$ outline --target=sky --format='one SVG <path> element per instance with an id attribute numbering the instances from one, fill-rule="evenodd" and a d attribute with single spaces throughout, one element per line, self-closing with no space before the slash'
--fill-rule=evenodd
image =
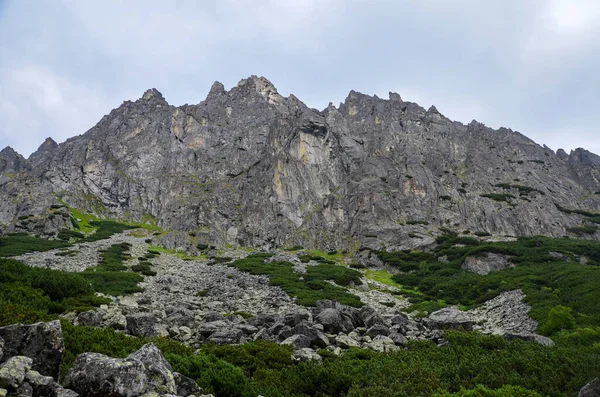
<path id="1" fill-rule="evenodd" d="M 48 136 L 59 142 L 83 133 L 125 100 L 136 100 L 149 88 L 156 87 L 172 105 L 195 104 L 204 100 L 213 82 L 219 80 L 228 89 L 252 74 L 267 77 L 282 95 L 294 94 L 312 108 L 324 109 L 330 101 L 336 105 L 344 101 L 350 90 L 387 98 L 390 91 L 399 93 L 403 100 L 415 102 L 426 108 L 433 105 L 448 118 L 466 123 L 474 119 L 494 128 L 509 127 L 555 150 L 582 147 L 600 154 L 600 0 L 214 0 L 197 1 L 127 0 L 0 0 L 0 148 L 9 145 L 27 158 Z"/>

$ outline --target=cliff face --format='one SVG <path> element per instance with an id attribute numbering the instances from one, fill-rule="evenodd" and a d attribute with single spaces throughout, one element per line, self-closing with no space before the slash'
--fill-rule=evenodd
<path id="1" fill-rule="evenodd" d="M 404 248 L 427 244 L 441 227 L 503 235 L 535 235 L 564 236 L 567 228 L 586 223 L 586 216 L 563 212 L 557 208 L 580 209 L 593 212 L 600 209 L 600 157 L 581 149 L 556 153 L 509 129 L 492 130 L 475 121 L 467 125 L 448 120 L 434 108 L 424 109 L 391 93 L 388 101 L 351 91 L 343 104 L 320 111 L 309 108 L 293 96 L 283 98 L 267 79 L 251 76 L 227 92 L 219 82 L 214 84 L 206 100 L 196 105 L 170 106 L 156 89 L 148 90 L 139 101 L 123 103 L 87 132 L 58 145 L 49 138 L 27 161 L 9 149 L 0 152 L 0 223 L 13 226 L 24 212 L 23 201 L 39 200 L 26 210 L 41 216 L 58 197 L 70 206 L 84 208 L 102 215 L 139 220 L 155 219 L 163 228 L 196 231 L 205 242 L 261 246 L 289 245 Z M 33 192 L 25 195 L 25 182 Z M 8 196 L 15 205 L 6 205 Z"/>

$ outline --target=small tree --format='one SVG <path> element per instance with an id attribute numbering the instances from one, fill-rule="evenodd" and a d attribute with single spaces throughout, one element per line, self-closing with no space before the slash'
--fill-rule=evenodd
<path id="1" fill-rule="evenodd" d="M 559 305 L 552 308 L 549 313 L 546 322 L 541 326 L 540 330 L 544 335 L 549 335 L 553 334 L 562 330 L 571 329 L 575 327 L 575 320 L 572 314 L 572 309 L 561 305 Z"/>

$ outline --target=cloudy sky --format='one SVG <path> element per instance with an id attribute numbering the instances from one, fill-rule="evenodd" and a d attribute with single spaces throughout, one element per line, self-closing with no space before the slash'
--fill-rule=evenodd
<path id="1" fill-rule="evenodd" d="M 220 80 L 228 88 L 252 74 L 268 77 L 283 95 L 294 94 L 310 106 L 320 109 L 343 101 L 351 89 L 387 98 L 388 91 L 399 92 L 403 99 L 428 107 L 433 104 L 447 117 L 467 123 L 474 119 L 496 128 L 503 126 L 516 130 L 553 149 L 583 147 L 600 154 L 600 0 L 214 0 L 179 1 L 131 0 L 0 0 L 0 148 L 9 145 L 27 157 L 48 135 L 61 142 L 92 127 L 100 118 L 125 100 L 135 100 L 148 88 L 157 87 L 171 104 L 197 103 L 204 99 L 213 81 Z"/>

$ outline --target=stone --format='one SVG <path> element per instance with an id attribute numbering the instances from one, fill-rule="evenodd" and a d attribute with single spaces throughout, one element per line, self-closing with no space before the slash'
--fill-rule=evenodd
<path id="1" fill-rule="evenodd" d="M 4 341 L 0 336 L 0 362 L 2 362 L 4 347 Z"/>
<path id="2" fill-rule="evenodd" d="M 143 393 L 147 390 L 148 380 L 146 373 L 146 369 L 140 361 L 131 359 L 116 359 L 97 353 L 83 353 L 77 357 L 72 367 L 66 375 L 63 386 L 74 391 L 83 396 L 96 397 L 108 396 L 121 397 L 131 397 L 139 395 Z"/>
<path id="3" fill-rule="evenodd" d="M 173 371 L 173 376 L 175 381 L 176 387 L 176 394 L 179 396 L 187 397 L 187 396 L 200 394 L 204 391 L 197 384 L 194 380 L 179 373 Z"/>
<path id="4" fill-rule="evenodd" d="M 30 325 L 25 325 L 17 324 L 4 327 L 0 327 L 0 336 L 4 341 L 4 352 L 2 361 L 14 356 L 23 356 L 30 357 L 33 361 L 32 368 L 44 375 L 58 379 L 60 365 L 64 354 L 64 344 L 60 322 L 56 320 L 51 322 L 43 323 L 43 322 Z"/>
<path id="5" fill-rule="evenodd" d="M 33 397 L 33 392 L 34 394 L 33 387 L 28 383 L 26 382 L 22 384 L 17 388 L 16 389 L 14 395 L 16 397 Z"/>
<path id="6" fill-rule="evenodd" d="M 348 332 L 353 329 L 348 329 L 347 325 L 344 323 L 342 315 L 339 311 L 333 308 L 326 308 L 316 315 L 315 320 L 317 323 L 322 324 L 325 331 L 331 333 L 336 334 L 342 332 Z"/>
<path id="7" fill-rule="evenodd" d="M 74 325 L 87 326 L 95 327 L 100 325 L 102 321 L 101 317 L 96 311 L 90 310 L 91 311 L 82 312 L 78 314 L 74 321 Z"/>
<path id="8" fill-rule="evenodd" d="M 395 345 L 400 346 L 404 346 L 408 343 L 408 339 L 403 335 L 397 332 L 393 332 L 388 335 L 388 336 L 394 343 Z"/>
<path id="9" fill-rule="evenodd" d="M 460 310 L 455 306 L 450 306 L 434 312 L 424 319 L 423 318 L 423 323 L 430 328 L 443 329 L 461 329 L 469 331 L 473 330 L 473 326 L 474 324 L 470 317 L 464 312 Z"/>
<path id="10" fill-rule="evenodd" d="M 27 383 L 32 386 L 34 396 L 55 396 L 57 389 L 61 386 L 57 383 L 56 383 L 52 377 L 42 375 L 38 372 L 33 370 L 29 370 L 26 374 L 25 379 Z"/>
<path id="11" fill-rule="evenodd" d="M 207 341 L 217 344 L 239 344 L 241 341 L 243 336 L 243 332 L 236 328 L 231 328 L 229 329 L 222 329 L 217 331 L 210 335 Z"/>
<path id="12" fill-rule="evenodd" d="M 377 335 L 373 340 L 365 344 L 365 346 L 375 351 L 380 352 L 389 352 L 398 351 L 400 348 L 395 344 L 393 340 L 386 336 L 382 335 Z"/>
<path id="13" fill-rule="evenodd" d="M 341 334 L 336 337 L 336 344 L 337 344 L 341 347 L 347 349 L 353 347 L 360 347 L 360 343 L 355 339 L 349 336 L 350 335 Z"/>
<path id="14" fill-rule="evenodd" d="M 56 396 L 54 397 L 79 397 L 79 394 L 72 390 L 63 388 L 58 388 L 56 391 Z"/>
<path id="15" fill-rule="evenodd" d="M 289 345 L 293 346 L 294 350 L 302 349 L 303 348 L 307 348 L 311 346 L 311 340 L 308 336 L 297 334 L 298 335 L 293 335 L 287 338 L 283 341 L 280 343 L 284 345 Z"/>
<path id="16" fill-rule="evenodd" d="M 314 361 L 318 361 L 318 362 L 322 361 L 322 357 L 314 350 L 309 348 L 303 348 L 298 350 L 294 351 L 293 355 L 292 355 L 295 360 L 302 362 Z"/>
<path id="17" fill-rule="evenodd" d="M 291 312 L 284 313 L 283 323 L 286 325 L 293 327 L 305 321 L 311 321 L 311 314 L 308 310 L 299 308 Z"/>
<path id="18" fill-rule="evenodd" d="M 150 390 L 163 394 L 172 394 L 176 393 L 176 384 L 172 372 L 173 370 L 171 366 L 157 347 L 152 343 L 143 346 L 137 351 L 131 354 L 126 358 L 129 360 L 136 360 L 142 363 L 145 367 L 148 385 Z"/>
<path id="19" fill-rule="evenodd" d="M 462 269 L 482 275 L 486 275 L 492 272 L 504 270 L 515 266 L 508 261 L 508 256 L 506 255 L 491 253 L 487 253 L 483 255 L 473 256 L 466 257 Z"/>
<path id="20" fill-rule="evenodd" d="M 578 397 L 599 397 L 600 395 L 600 378 L 596 378 L 596 379 L 585 385 L 580 391 L 578 395 Z"/>
<path id="21" fill-rule="evenodd" d="M 365 335 L 370 336 L 368 337 L 374 338 L 378 335 L 383 335 L 387 336 L 389 333 L 389 328 L 383 325 L 379 324 L 375 324 L 366 331 Z"/>
<path id="22" fill-rule="evenodd" d="M 547 347 L 551 347 L 555 345 L 554 341 L 547 337 L 541 335 L 530 333 L 524 333 L 520 334 L 514 333 L 507 333 L 503 335 L 505 339 L 510 340 L 518 339 L 526 341 L 531 342 L 537 343 Z"/>
<path id="23" fill-rule="evenodd" d="M 24 382 L 27 371 L 32 368 L 33 361 L 31 358 L 22 356 L 15 356 L 8 359 L 0 368 L 0 388 L 9 388 L 16 389 Z"/>
<path id="24" fill-rule="evenodd" d="M 127 326 L 127 330 L 131 335 L 149 338 L 154 337 L 161 336 L 161 334 L 157 318 L 153 314 L 141 312 L 142 313 L 137 313 L 126 316 Z"/>

